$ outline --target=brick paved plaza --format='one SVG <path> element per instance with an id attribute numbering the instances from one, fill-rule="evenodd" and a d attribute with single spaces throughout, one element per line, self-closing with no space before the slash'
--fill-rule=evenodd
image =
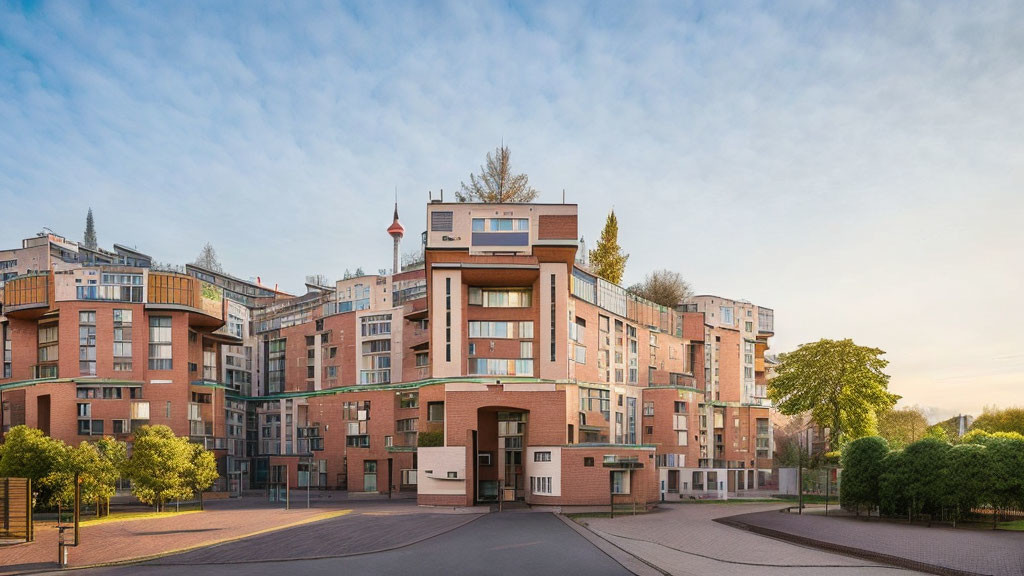
<path id="1" fill-rule="evenodd" d="M 757 512 L 730 517 L 729 521 L 742 524 L 760 532 L 826 547 L 848 547 L 907 566 L 933 571 L 952 570 L 964 573 L 1001 575 L 1024 575 L 1024 533 L 981 529 L 955 529 L 947 527 L 928 527 L 846 517 L 827 517 L 816 514 L 795 515 L 766 512 Z"/>
<path id="2" fill-rule="evenodd" d="M 206 511 L 165 517 L 103 523 L 81 528 L 81 546 L 69 549 L 69 566 L 74 567 L 144 558 L 179 550 L 205 547 L 242 538 L 257 545 L 245 549 L 253 559 L 288 550 L 288 558 L 322 553 L 326 546 L 339 549 L 357 547 L 361 550 L 373 550 L 373 537 L 382 540 L 381 533 L 372 529 L 379 519 L 393 515 L 413 516 L 403 523 L 404 530 L 392 534 L 387 544 L 406 543 L 442 532 L 471 518 L 451 509 L 436 511 L 418 507 L 411 501 L 335 501 L 313 500 L 313 508 L 294 508 L 285 511 L 279 504 L 271 505 L 258 498 L 208 503 Z M 53 522 L 37 522 L 35 542 L 0 548 L 0 575 L 57 568 L 57 531 Z M 309 530 L 328 520 L 351 515 L 364 518 L 358 530 L 328 531 L 311 538 Z M 279 545 L 270 547 L 260 536 L 269 533 Z M 194 560 L 198 562 L 207 559 L 199 549 Z M 313 545 L 320 545 L 315 551 L 309 548 Z"/>

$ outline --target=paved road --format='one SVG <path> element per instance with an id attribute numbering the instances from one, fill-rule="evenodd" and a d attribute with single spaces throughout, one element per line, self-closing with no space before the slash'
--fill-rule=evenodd
<path id="1" fill-rule="evenodd" d="M 187 570 L 189 576 L 231 573 L 278 576 L 282 573 L 319 575 L 356 574 L 407 575 L 411 573 L 429 575 L 437 574 L 454 575 L 504 574 L 513 573 L 562 576 L 581 573 L 591 576 L 629 576 L 630 573 L 552 514 L 529 512 L 507 512 L 482 516 L 442 535 L 394 550 L 339 558 L 277 562 L 191 565 Z M 265 541 L 260 538 L 198 552 L 191 558 L 170 557 L 148 564 L 84 570 L 76 573 L 95 575 L 181 575 L 183 568 L 176 560 L 204 561 L 206 553 L 225 552 L 234 557 L 247 547 L 258 546 L 266 553 L 272 545 L 269 557 L 279 556 L 279 551 L 286 546 L 275 543 L 281 539 L 313 539 L 322 534 L 324 551 L 335 549 L 332 543 L 359 536 L 365 530 L 374 531 L 384 543 L 389 538 L 382 530 L 390 528 L 390 534 L 400 534 L 403 523 L 414 519 L 408 516 L 380 517 L 395 521 L 389 528 L 384 521 L 369 529 L 366 516 L 341 518 L 272 535 Z M 307 535 L 306 529 L 318 528 L 322 531 Z M 470 518 L 463 516 L 450 518 L 464 522 Z M 355 548 L 337 548 L 339 554 Z M 356 523 L 348 522 L 356 518 L 362 521 Z M 366 536 L 364 546 L 372 537 Z"/>
<path id="2" fill-rule="evenodd" d="M 661 510 L 647 515 L 586 519 L 592 531 L 617 546 L 648 561 L 673 576 L 732 575 L 771 576 L 909 576 L 917 573 L 882 564 L 798 546 L 713 522 L 715 518 L 751 512 L 780 509 L 784 504 L 674 504 L 663 506 Z"/>

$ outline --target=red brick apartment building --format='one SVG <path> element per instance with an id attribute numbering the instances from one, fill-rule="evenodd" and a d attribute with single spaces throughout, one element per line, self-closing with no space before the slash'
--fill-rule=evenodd
<path id="1" fill-rule="evenodd" d="M 307 278 L 307 294 L 293 297 L 262 285 L 191 265 L 177 272 L 152 269 L 149 257 L 116 245 L 114 251 L 92 250 L 49 234 L 25 240 L 21 249 L 0 252 L 4 362 L 0 390 L 3 429 L 25 423 L 71 443 L 108 434 L 130 441 L 132 428 L 145 423 L 166 424 L 217 452 L 223 490 L 267 489 L 275 496 L 285 485 L 377 493 L 414 492 L 424 505 L 469 505 L 501 499 L 560 506 L 607 504 L 610 496 L 626 504 L 764 488 L 771 473 L 772 434 L 765 394 L 764 354 L 773 331 L 772 310 L 714 296 L 698 296 L 674 309 L 650 303 L 590 273 L 579 249 L 576 205 L 429 203 L 421 263 L 393 274 L 350 277 L 329 285 L 321 278 Z M 404 233 L 396 210 L 390 234 L 396 251 Z"/>

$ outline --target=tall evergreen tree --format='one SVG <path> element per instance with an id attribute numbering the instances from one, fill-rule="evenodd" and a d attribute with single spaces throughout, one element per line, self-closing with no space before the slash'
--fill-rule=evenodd
<path id="1" fill-rule="evenodd" d="M 86 225 L 83 242 L 86 247 L 90 249 L 96 249 L 98 245 L 93 214 L 90 206 L 87 214 Z"/>
<path id="2" fill-rule="evenodd" d="M 629 255 L 623 253 L 618 243 L 618 223 L 613 209 L 608 216 L 599 241 L 595 249 L 590 252 L 591 267 L 593 272 L 611 282 L 617 284 L 621 282 Z"/>

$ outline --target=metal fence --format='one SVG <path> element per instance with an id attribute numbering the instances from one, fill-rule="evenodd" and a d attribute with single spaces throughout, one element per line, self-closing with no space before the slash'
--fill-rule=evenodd
<path id="1" fill-rule="evenodd" d="M 23 478 L 0 478 L 0 539 L 33 541 L 33 532 L 31 490 L 31 480 Z"/>

